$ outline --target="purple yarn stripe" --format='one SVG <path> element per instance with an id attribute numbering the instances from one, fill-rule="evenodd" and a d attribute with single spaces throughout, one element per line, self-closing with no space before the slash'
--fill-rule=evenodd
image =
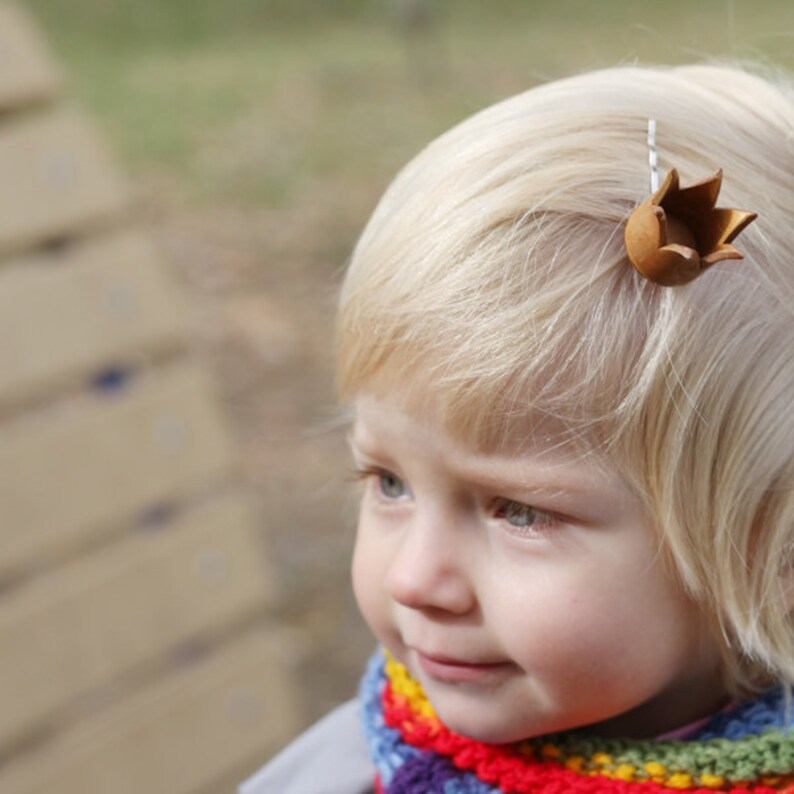
<path id="1" fill-rule="evenodd" d="M 456 769 L 450 761 L 442 756 L 427 754 L 406 760 L 396 771 L 390 784 L 385 787 L 385 794 L 499 794 L 499 790 L 479 780 L 475 775 Z"/>
<path id="2" fill-rule="evenodd" d="M 444 794 L 444 783 L 454 778 L 456 772 L 444 757 L 428 754 L 408 759 L 396 770 L 391 782 L 387 789 L 387 794 Z"/>

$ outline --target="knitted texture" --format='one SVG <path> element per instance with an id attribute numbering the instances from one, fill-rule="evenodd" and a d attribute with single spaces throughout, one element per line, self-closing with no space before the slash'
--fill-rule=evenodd
<path id="1" fill-rule="evenodd" d="M 794 793 L 794 732 L 786 721 L 786 710 L 782 692 L 772 691 L 716 715 L 688 739 L 647 740 L 605 739 L 576 732 L 548 735 L 509 745 L 493 745 L 471 739 L 451 731 L 438 718 L 421 687 L 396 660 L 379 652 L 371 660 L 361 686 L 364 729 L 371 757 L 377 770 L 377 791 L 381 794 L 544 794 L 582 793 L 649 794 L 683 790 L 693 794 L 724 792 L 736 794 Z"/>

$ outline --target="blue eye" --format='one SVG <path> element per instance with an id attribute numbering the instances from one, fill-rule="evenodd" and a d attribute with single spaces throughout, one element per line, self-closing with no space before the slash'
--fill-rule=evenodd
<path id="1" fill-rule="evenodd" d="M 511 500 L 502 500 L 499 505 L 496 512 L 496 517 L 504 521 L 512 528 L 518 530 L 520 535 L 523 531 L 536 532 L 542 532 L 556 524 L 556 518 L 551 514 L 537 509 L 530 505 Z"/>
<path id="2" fill-rule="evenodd" d="M 356 480 L 368 483 L 368 487 L 375 487 L 378 496 L 388 500 L 395 500 L 411 495 L 409 486 L 399 477 L 388 470 L 372 466 L 365 466 L 354 470 L 353 475 Z"/>
<path id="3" fill-rule="evenodd" d="M 528 527 L 535 524 L 539 514 L 534 508 L 528 505 L 517 502 L 507 502 L 501 511 L 505 520 L 513 526 L 520 527 Z"/>
<path id="4" fill-rule="evenodd" d="M 378 482 L 378 488 L 383 496 L 390 499 L 397 499 L 407 495 L 408 490 L 404 482 L 397 476 L 387 471 L 382 471 L 377 474 Z"/>

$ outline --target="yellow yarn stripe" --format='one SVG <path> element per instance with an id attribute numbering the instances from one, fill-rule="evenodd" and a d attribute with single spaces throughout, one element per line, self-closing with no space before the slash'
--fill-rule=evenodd
<path id="1" fill-rule="evenodd" d="M 718 790 L 725 787 L 729 782 L 724 776 L 705 773 L 698 775 L 678 769 L 670 769 L 657 761 L 648 761 L 639 766 L 630 763 L 618 762 L 611 754 L 604 752 L 595 752 L 589 757 L 577 754 L 566 756 L 559 746 L 547 740 L 538 747 L 527 741 L 515 745 L 515 749 L 526 755 L 534 755 L 536 751 L 540 758 L 558 763 L 571 770 L 588 775 L 596 774 L 628 782 L 655 782 L 673 789 L 685 790 L 700 787 Z M 385 650 L 385 671 L 395 698 L 403 701 L 414 714 L 432 722 L 439 722 L 437 715 L 420 684 L 411 677 L 406 667 Z M 765 783 L 775 785 L 785 781 L 781 779 L 767 779 Z"/>

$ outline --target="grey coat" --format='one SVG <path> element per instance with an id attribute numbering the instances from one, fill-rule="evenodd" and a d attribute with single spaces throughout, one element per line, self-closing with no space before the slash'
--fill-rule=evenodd
<path id="1" fill-rule="evenodd" d="M 374 794 L 374 768 L 369 759 L 361 729 L 358 701 L 352 700 L 339 707 L 315 724 L 239 787 L 238 794 Z"/>

